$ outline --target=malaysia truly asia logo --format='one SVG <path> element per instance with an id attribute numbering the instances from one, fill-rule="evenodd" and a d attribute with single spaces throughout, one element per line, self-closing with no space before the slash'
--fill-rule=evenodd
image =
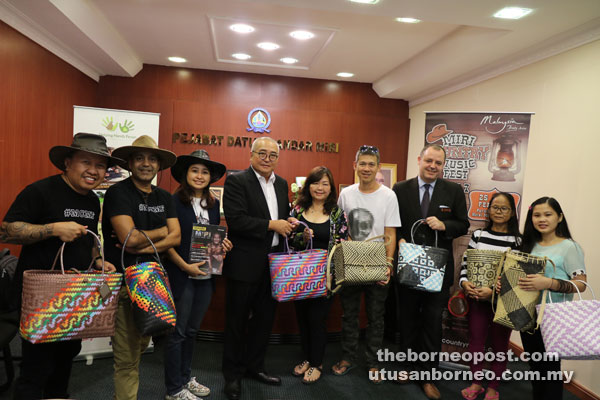
<path id="1" fill-rule="evenodd" d="M 269 113 L 266 109 L 262 108 L 253 108 L 248 115 L 248 123 L 249 127 L 245 129 L 249 132 L 252 131 L 256 133 L 270 133 L 270 130 L 267 129 L 271 122 L 271 117 Z"/>

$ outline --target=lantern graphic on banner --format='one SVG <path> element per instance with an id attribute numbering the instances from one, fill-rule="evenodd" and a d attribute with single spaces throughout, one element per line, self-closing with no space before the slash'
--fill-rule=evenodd
<path id="1" fill-rule="evenodd" d="M 497 181 L 515 181 L 515 175 L 519 173 L 521 169 L 520 144 L 520 140 L 509 134 L 503 134 L 493 141 L 490 160 L 488 166 L 489 171 L 493 174 L 491 179 Z"/>

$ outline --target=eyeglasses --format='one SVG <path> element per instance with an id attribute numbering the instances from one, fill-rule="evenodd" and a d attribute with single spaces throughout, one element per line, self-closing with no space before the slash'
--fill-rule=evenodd
<path id="1" fill-rule="evenodd" d="M 261 160 L 265 160 L 268 158 L 269 161 L 274 161 L 278 159 L 278 154 L 276 153 L 270 153 L 270 154 L 265 151 L 255 152 L 257 151 L 253 151 L 251 152 L 256 153 Z"/>
<path id="2" fill-rule="evenodd" d="M 502 207 L 495 206 L 491 206 L 490 208 L 493 212 L 497 212 L 500 211 L 503 213 L 507 213 L 511 211 L 511 208 L 502 206 Z"/>
<path id="3" fill-rule="evenodd" d="M 361 153 L 368 152 L 378 154 L 379 152 L 378 148 L 374 146 L 368 145 L 362 145 L 361 147 L 360 145 L 359 152 Z"/>

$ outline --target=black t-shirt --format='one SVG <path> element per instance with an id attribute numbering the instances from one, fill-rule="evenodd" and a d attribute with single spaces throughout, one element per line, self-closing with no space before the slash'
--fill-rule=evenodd
<path id="1" fill-rule="evenodd" d="M 102 231 L 105 243 L 105 255 L 108 261 L 114 264 L 117 269 L 121 271 L 121 249 L 116 247 L 118 240 L 115 235 L 110 218 L 121 215 L 127 215 L 132 217 L 135 227 L 142 230 L 152 230 L 165 226 L 168 218 L 177 218 L 175 206 L 171 195 L 163 189 L 153 186 L 151 193 L 143 193 L 136 188 L 132 180 L 128 178 L 110 187 L 106 192 L 103 205 Z M 125 267 L 140 261 L 149 261 L 155 257 L 148 255 L 136 255 L 125 252 Z"/>
<path id="2" fill-rule="evenodd" d="M 91 191 L 85 195 L 75 192 L 63 179 L 60 175 L 54 175 L 29 185 L 18 195 L 5 216 L 4 221 L 9 222 L 24 222 L 32 224 L 41 225 L 59 222 L 72 221 L 88 227 L 90 231 L 97 233 L 100 210 L 100 204 L 97 196 Z M 17 284 L 21 286 L 22 272 L 29 269 L 50 269 L 56 255 L 62 243 L 58 237 L 52 237 L 32 244 L 23 245 L 17 268 Z M 87 269 L 92 259 L 91 255 L 94 244 L 94 239 L 90 234 L 69 243 L 65 246 L 64 255 L 65 268 Z M 58 262 L 56 268 L 61 268 Z"/>
<path id="3" fill-rule="evenodd" d="M 304 215 L 301 215 L 300 220 L 308 225 L 313 231 L 313 249 L 323 249 L 327 250 L 328 248 L 330 236 L 330 219 L 322 223 L 314 223 L 309 221 L 304 218 Z M 303 226 L 301 231 L 304 229 Z"/>

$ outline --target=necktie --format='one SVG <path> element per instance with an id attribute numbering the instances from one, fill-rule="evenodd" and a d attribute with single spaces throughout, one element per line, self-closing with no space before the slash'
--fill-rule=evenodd
<path id="1" fill-rule="evenodd" d="M 431 185 L 430 184 L 426 184 L 424 185 L 425 191 L 421 202 L 421 206 L 422 218 L 426 218 L 427 216 L 428 211 L 430 202 L 430 198 L 429 189 Z"/>

